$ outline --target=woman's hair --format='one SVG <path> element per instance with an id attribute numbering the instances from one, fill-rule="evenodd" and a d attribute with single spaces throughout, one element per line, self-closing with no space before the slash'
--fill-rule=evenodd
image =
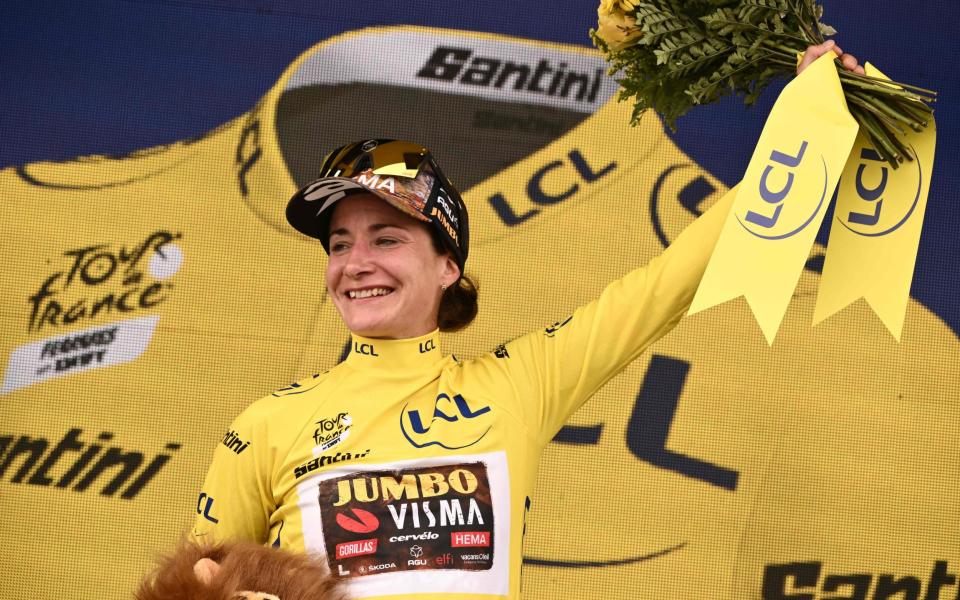
<path id="1" fill-rule="evenodd" d="M 461 273 L 461 277 L 451 286 L 444 291 L 440 301 L 438 317 L 438 327 L 441 332 L 453 332 L 467 327 L 476 317 L 478 310 L 478 289 L 474 281 L 466 273 Z M 439 235 L 434 229 L 429 227 L 434 248 L 438 254 L 450 254 Z"/>

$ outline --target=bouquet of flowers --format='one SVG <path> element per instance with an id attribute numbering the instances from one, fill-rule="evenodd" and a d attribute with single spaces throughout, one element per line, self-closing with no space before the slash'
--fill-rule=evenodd
<path id="1" fill-rule="evenodd" d="M 673 130 L 677 119 L 695 105 L 711 103 L 727 93 L 742 94 L 747 105 L 752 104 L 773 77 L 794 75 L 798 56 L 809 46 L 819 44 L 837 31 L 821 22 L 822 8 L 813 0 L 602 0 L 598 9 L 598 27 L 590 31 L 591 38 L 610 64 L 610 75 L 619 75 L 619 100 L 635 99 L 631 123 L 635 125 L 644 111 L 653 108 Z M 838 71 L 849 110 L 878 153 L 893 167 L 914 158 L 909 148 L 896 136 L 909 130 L 922 131 L 932 116 L 930 105 L 937 93 L 918 87 L 839 69 Z"/>

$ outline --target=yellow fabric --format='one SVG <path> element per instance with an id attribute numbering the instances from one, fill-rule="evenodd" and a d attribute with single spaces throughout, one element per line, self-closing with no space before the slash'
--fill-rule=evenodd
<path id="1" fill-rule="evenodd" d="M 829 248 L 814 314 L 815 325 L 863 297 L 896 340 L 900 339 L 908 302 L 932 173 L 936 140 L 936 125 L 931 115 L 928 126 L 918 133 L 908 128 L 898 138 L 915 155 L 912 161 L 904 161 L 896 171 L 884 162 L 863 132 L 859 133 L 843 171 L 838 187 L 834 221 L 830 231 Z M 886 77 L 868 62 L 865 69 L 869 76 Z"/>
<path id="2" fill-rule="evenodd" d="M 661 256 L 608 286 L 599 298 L 546 329 L 526 334 L 491 353 L 465 361 L 440 355 L 438 333 L 410 340 L 377 340 L 353 336 L 352 351 L 342 364 L 257 401 L 238 417 L 217 449 L 201 495 L 208 510 L 196 518 L 194 536 L 203 541 L 242 538 L 325 555 L 332 573 L 349 578 L 355 598 L 371 598 L 435 592 L 438 598 L 458 598 L 470 593 L 518 599 L 526 506 L 532 494 L 541 452 L 571 414 L 608 380 L 669 329 L 685 314 L 733 196 L 733 191 L 687 229 Z M 459 547 L 454 541 L 462 531 L 480 534 L 475 546 Z M 444 522 L 442 513 L 461 509 L 464 516 Z M 455 476 L 480 483 L 455 489 Z M 451 480 L 436 487 L 430 481 L 445 474 Z M 473 475 L 455 469 L 479 462 L 483 467 L 466 467 Z M 487 556 L 474 564 L 462 556 Z M 420 527 L 410 520 L 419 512 Z M 403 491 L 388 495 L 394 485 Z"/>
<path id="3" fill-rule="evenodd" d="M 837 72 L 833 62 L 834 54 L 828 51 L 785 87 L 772 109 L 740 186 L 738 195 L 691 308 L 692 314 L 742 295 L 753 311 L 768 343 L 772 344 L 791 298 L 857 133 L 857 124 L 848 112 Z"/>

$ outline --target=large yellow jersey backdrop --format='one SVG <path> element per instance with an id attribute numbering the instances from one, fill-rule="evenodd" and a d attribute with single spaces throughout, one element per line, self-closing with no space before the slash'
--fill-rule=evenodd
<path id="1" fill-rule="evenodd" d="M 725 186 L 674 144 L 653 114 L 634 128 L 598 53 L 586 48 L 449 29 L 397 26 L 360 29 L 325 39 L 294 60 L 255 107 L 205 135 L 119 157 L 86 157 L 64 162 L 36 162 L 0 171 L 4 272 L 1 282 L 0 499 L 6 548 L 0 572 L 0 598 L 126 599 L 157 553 L 167 549 L 207 507 L 197 495 L 214 447 L 229 440 L 228 423 L 255 398 L 342 360 L 349 337 L 324 291 L 325 256 L 319 245 L 295 234 L 282 217 L 287 198 L 311 178 L 325 150 L 364 137 L 414 139 L 429 147 L 464 194 L 471 216 L 471 256 L 466 268 L 480 283 L 480 316 L 470 328 L 443 339 L 443 352 L 472 356 L 560 319 L 598 294 L 605 284 L 659 254 L 682 229 L 727 191 Z M 774 346 L 768 346 L 742 299 L 689 317 L 588 401 L 546 450 L 529 516 L 524 545 L 523 592 L 527 598 L 840 600 L 960 598 L 960 348 L 956 334 L 931 310 L 911 300 L 899 345 L 862 301 L 814 328 L 811 323 L 824 247 L 815 245 Z"/>

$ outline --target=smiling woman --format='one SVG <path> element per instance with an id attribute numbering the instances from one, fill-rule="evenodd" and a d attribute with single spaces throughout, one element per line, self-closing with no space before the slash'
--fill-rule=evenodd
<path id="1" fill-rule="evenodd" d="M 451 185 L 425 147 L 397 140 L 371 140 L 345 145 L 331 152 L 322 163 L 321 177 L 303 188 L 289 201 L 286 218 L 300 232 L 320 240 L 329 256 L 326 287 L 350 332 L 372 338 L 395 339 L 418 337 L 434 330 L 455 331 L 468 325 L 477 314 L 476 285 L 462 272 L 468 251 L 469 229 L 466 208 L 457 190 Z"/>
<path id="2" fill-rule="evenodd" d="M 600 297 L 554 325 L 526 335 L 472 361 L 441 354 L 438 333 L 466 326 L 476 315 L 476 289 L 463 273 L 470 243 L 467 208 L 429 151 L 418 144 L 391 140 L 365 140 L 334 149 L 321 164 L 320 177 L 297 192 L 287 205 L 287 221 L 303 234 L 318 239 L 329 256 L 326 279 L 329 295 L 353 337 L 350 355 L 336 367 L 277 392 L 247 408 L 230 427 L 246 451 L 219 446 L 202 492 L 215 509 L 198 515 L 193 536 L 204 541 L 241 538 L 319 554 L 355 598 L 413 599 L 432 592 L 440 600 L 459 598 L 519 598 L 523 530 L 541 453 L 570 415 L 600 387 L 675 325 L 689 306 L 731 201 L 723 200 L 679 236 L 664 254 L 610 285 Z"/>
<path id="3" fill-rule="evenodd" d="M 437 329 L 441 294 L 459 278 L 459 267 L 448 252 L 437 252 L 425 224 L 394 209 L 372 194 L 363 194 L 341 200 L 334 209 L 330 224 L 330 257 L 327 270 L 327 284 L 330 296 L 350 331 L 367 337 L 396 339 L 417 337 Z"/>
<path id="4" fill-rule="evenodd" d="M 467 326 L 476 314 L 476 289 L 463 272 L 470 244 L 467 208 L 426 147 L 403 141 L 372 139 L 340 147 L 325 157 L 318 178 L 298 191 L 287 205 L 286 218 L 297 231 L 319 240 L 329 257 L 325 280 L 331 299 L 352 335 L 351 353 L 338 366 L 278 391 L 248 407 L 230 426 L 244 451 L 219 445 L 201 494 L 210 501 L 195 522 L 194 537 L 205 542 L 241 538 L 320 555 L 353 597 L 410 600 L 431 593 L 436 600 L 520 598 L 523 534 L 542 452 L 575 410 L 679 321 L 690 305 L 735 195 L 732 191 L 688 227 L 660 256 L 609 285 L 599 297 L 546 329 L 529 333 L 471 361 L 441 354 L 438 333 Z"/>

